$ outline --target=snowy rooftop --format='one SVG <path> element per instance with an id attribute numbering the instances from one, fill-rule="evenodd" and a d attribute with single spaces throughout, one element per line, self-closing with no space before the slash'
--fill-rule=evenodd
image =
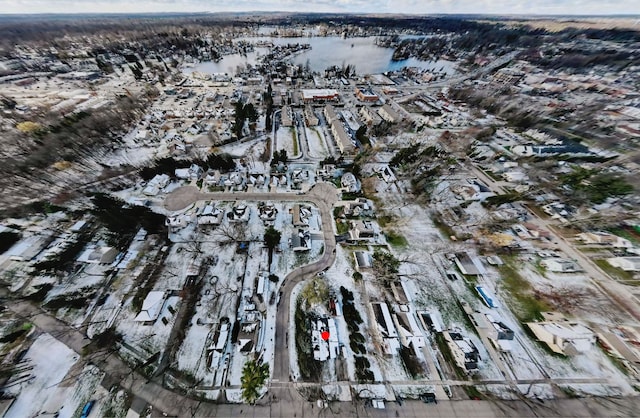
<path id="1" fill-rule="evenodd" d="M 158 317 L 163 307 L 166 295 L 164 291 L 151 291 L 144 300 L 142 308 L 139 314 L 136 316 L 135 321 L 144 322 L 155 321 Z"/>

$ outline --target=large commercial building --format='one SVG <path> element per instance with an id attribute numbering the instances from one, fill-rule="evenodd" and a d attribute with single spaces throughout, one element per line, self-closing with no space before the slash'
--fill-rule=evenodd
<path id="1" fill-rule="evenodd" d="M 355 92 L 356 97 L 361 101 L 368 102 L 377 102 L 379 99 L 378 95 L 374 93 L 369 89 L 365 87 L 356 87 Z"/>
<path id="2" fill-rule="evenodd" d="M 334 89 L 302 89 L 302 95 L 303 101 L 306 103 L 320 102 L 331 101 L 338 101 L 339 97 L 338 91 Z"/>

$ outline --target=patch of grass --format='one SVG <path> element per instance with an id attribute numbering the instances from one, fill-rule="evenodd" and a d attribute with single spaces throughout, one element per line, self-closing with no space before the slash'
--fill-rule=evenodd
<path id="1" fill-rule="evenodd" d="M 406 347 L 402 346 L 400 350 L 400 356 L 409 374 L 415 379 L 423 377 L 425 373 L 425 366 L 417 357 L 412 350 Z"/>
<path id="2" fill-rule="evenodd" d="M 298 138 L 296 130 L 292 127 L 291 130 L 293 145 L 293 153 L 294 155 L 298 155 L 299 150 L 298 149 Z"/>
<path id="3" fill-rule="evenodd" d="M 301 297 L 306 301 L 305 307 L 309 307 L 315 305 L 325 305 L 329 300 L 329 289 L 325 281 L 317 277 L 315 277 L 304 287 L 301 293 Z"/>
<path id="4" fill-rule="evenodd" d="M 518 261 L 514 258 L 505 258 L 505 264 L 499 267 L 502 279 L 501 283 L 504 289 L 508 291 L 511 297 L 511 302 L 514 313 L 521 322 L 529 322 L 543 319 L 541 312 L 550 310 L 550 306 L 543 301 L 536 298 L 532 293 L 532 286 L 520 273 L 515 264 Z"/>
<path id="5" fill-rule="evenodd" d="M 383 228 L 385 227 L 394 220 L 393 216 L 385 214 L 385 215 L 378 216 L 376 219 L 379 225 Z"/>
<path id="6" fill-rule="evenodd" d="M 440 231 L 444 237 L 450 240 L 465 241 L 473 237 L 470 233 L 466 233 L 460 234 L 456 233 L 454 229 L 444 222 L 440 216 L 435 216 L 431 219 L 433 219 L 434 224 Z"/>
<path id="7" fill-rule="evenodd" d="M 608 252 L 608 249 L 606 248 L 592 247 L 581 246 L 576 248 L 583 253 L 588 254 L 595 254 L 599 253 Z"/>
<path id="8" fill-rule="evenodd" d="M 606 259 L 598 259 L 594 260 L 595 264 L 608 274 L 613 277 L 619 280 L 628 281 L 632 281 L 634 278 L 634 273 L 627 271 L 621 269 L 613 266 L 606 261 Z"/>
<path id="9" fill-rule="evenodd" d="M 467 374 L 459 367 L 455 361 L 448 345 L 443 334 L 441 333 L 436 333 L 435 336 L 436 343 L 440 352 L 447 363 L 451 365 L 456 375 L 457 379 L 462 380 L 468 380 Z"/>
<path id="10" fill-rule="evenodd" d="M 535 264 L 535 268 L 536 270 L 541 276 L 546 278 L 546 275 L 547 269 L 542 265 L 538 262 L 536 263 Z"/>
<path id="11" fill-rule="evenodd" d="M 369 249 L 370 248 L 366 245 L 361 245 L 355 244 L 353 245 L 343 244 L 342 247 L 344 250 L 351 251 L 368 251 Z"/>
<path id="12" fill-rule="evenodd" d="M 463 386 L 463 389 L 469 398 L 475 400 L 479 400 L 484 399 L 484 395 L 479 391 L 475 385 L 467 385 Z"/>
<path id="13" fill-rule="evenodd" d="M 336 230 L 338 235 L 342 235 L 348 233 L 349 229 L 349 224 L 346 222 L 336 221 Z"/>
<path id="14" fill-rule="evenodd" d="M 627 239 L 636 245 L 640 245 L 640 234 L 631 228 L 617 227 L 613 228 L 609 228 L 608 231 L 613 234 L 623 238 Z"/>
<path id="15" fill-rule="evenodd" d="M 408 243 L 407 239 L 402 235 L 398 233 L 394 230 L 388 230 L 390 231 L 385 231 L 385 234 L 387 242 L 391 245 L 395 247 L 405 247 L 409 244 Z"/>
<path id="16" fill-rule="evenodd" d="M 575 389 L 573 387 L 569 386 L 558 386 L 561 391 L 569 398 L 573 399 L 581 397 L 579 393 L 577 393 Z"/>

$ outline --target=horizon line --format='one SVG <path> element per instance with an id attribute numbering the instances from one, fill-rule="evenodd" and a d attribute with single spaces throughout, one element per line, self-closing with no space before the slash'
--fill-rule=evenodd
<path id="1" fill-rule="evenodd" d="M 533 13 L 504 13 L 500 14 L 492 13 L 454 13 L 448 12 L 426 13 L 370 12 L 350 12 L 338 11 L 316 12 L 303 12 L 280 10 L 271 11 L 265 10 L 248 10 L 246 11 L 201 11 L 181 12 L 177 11 L 155 12 L 86 12 L 24 12 L 10 13 L 4 12 L 0 13 L 0 17 L 27 16 L 77 16 L 81 15 L 104 16 L 167 15 L 177 15 L 181 16 L 198 15 L 251 14 L 255 15 L 266 14 L 284 14 L 304 16 L 305 15 L 340 15 L 363 16 L 375 16 L 379 15 L 392 16 L 417 16 L 421 17 L 440 16 L 460 16 L 473 17 L 477 16 L 490 17 L 534 17 L 538 18 L 545 17 L 560 18 L 558 17 L 599 18 L 640 18 L 640 14 L 627 13 L 595 14 L 576 14 L 560 13 L 556 14 L 550 13 L 541 14 Z"/>

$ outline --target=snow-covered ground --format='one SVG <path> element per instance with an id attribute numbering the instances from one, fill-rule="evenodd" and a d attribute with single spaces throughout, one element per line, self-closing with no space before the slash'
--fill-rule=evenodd
<path id="1" fill-rule="evenodd" d="M 309 148 L 309 157 L 322 160 L 330 156 L 330 152 L 327 145 L 324 135 L 321 130 L 317 127 L 306 127 L 306 133 L 307 141 Z"/>
<path id="2" fill-rule="evenodd" d="M 310 248 L 307 252 L 295 253 L 289 247 L 289 239 L 299 228 L 292 225 L 292 203 L 286 203 L 264 201 L 266 205 L 273 204 L 276 214 L 272 222 L 275 229 L 281 232 L 281 243 L 274 253 L 270 269 L 268 263 L 268 252 L 263 243 L 265 224 L 260 217 L 258 203 L 247 202 L 248 217 L 245 221 L 233 223 L 225 215 L 220 226 L 204 229 L 192 225 L 172 233 L 172 241 L 176 242 L 169 251 L 163 270 L 171 273 L 161 275 L 154 289 L 166 288 L 173 282 L 172 288 L 179 287 L 190 259 L 211 254 L 215 259 L 204 276 L 203 287 L 182 344 L 177 354 L 177 368 L 194 377 L 198 383 L 196 389 L 210 399 L 218 397 L 220 387 L 227 385 L 239 385 L 242 369 L 246 361 L 258 352 L 267 361 L 274 356 L 275 317 L 277 306 L 275 302 L 278 286 L 289 272 L 303 264 L 315 261 L 323 251 L 323 242 L 320 233 L 320 215 L 318 209 L 304 203 L 307 224 L 305 228 L 311 233 Z M 253 316 L 259 323 L 255 332 L 255 345 L 249 353 L 240 352 L 238 344 L 231 344 L 231 332 L 218 350 L 212 347 L 223 323 L 229 324 L 233 328 L 235 321 Z M 275 274 L 279 279 L 278 285 L 266 279 L 262 296 L 257 295 L 258 277 L 260 275 Z M 216 207 L 228 213 L 237 202 L 216 202 Z M 157 323 L 152 327 L 146 326 L 148 340 L 155 341 L 157 335 Z M 132 335 L 127 335 L 127 340 L 146 339 L 134 326 Z M 249 244 L 242 252 L 236 241 L 245 241 Z M 227 391 L 228 401 L 235 395 Z"/>
<path id="3" fill-rule="evenodd" d="M 461 328 L 477 347 L 481 358 L 477 377 L 479 381 L 503 378 L 499 368 L 490 357 L 486 348 L 467 320 L 456 300 L 467 302 L 473 311 L 488 314 L 502 321 L 517 333 L 510 352 L 499 354 L 502 362 L 510 370 L 508 378 L 517 380 L 538 379 L 593 379 L 599 383 L 588 384 L 578 383 L 565 384 L 577 393 L 596 395 L 615 395 L 632 394 L 633 390 L 625 377 L 597 347 L 585 354 L 564 358 L 550 356 L 539 343 L 531 340 L 509 308 L 509 297 L 500 288 L 500 273 L 486 264 L 487 272 L 478 282 L 494 294 L 500 308 L 489 309 L 464 280 L 450 281 L 446 278 L 445 272 L 456 267 L 443 256 L 458 251 L 467 251 L 474 255 L 474 249 L 468 244 L 450 241 L 435 226 L 427 209 L 413 203 L 410 195 L 404 193 L 405 189 L 401 181 L 387 184 L 380 179 L 376 188 L 378 201 L 384 210 L 395 218 L 389 226 L 404 236 L 408 242 L 408 247 L 391 249 L 402 262 L 400 272 L 408 295 L 417 309 L 439 313 L 446 328 Z M 618 314 L 602 312 L 594 308 L 605 302 L 600 294 L 594 290 L 588 278 L 581 274 L 564 274 L 545 272 L 544 276 L 533 266 L 538 259 L 534 255 L 529 262 L 523 261 L 521 273 L 537 289 L 551 291 L 567 291 L 581 297 L 572 307 L 570 312 L 586 320 L 598 323 L 604 321 L 629 321 Z M 524 396 L 546 398 L 555 396 L 549 384 L 534 385 L 519 385 L 519 390 Z M 512 398 L 511 388 L 488 385 L 484 388 L 498 396 Z M 484 207 L 469 205 L 470 210 L 477 211 L 476 218 L 481 219 L 486 215 Z M 449 200 L 449 186 L 445 185 L 437 199 Z"/>
<path id="4" fill-rule="evenodd" d="M 18 396 L 5 415 L 5 417 L 10 417 L 20 418 L 36 416 L 45 413 L 53 414 L 62 409 L 66 416 L 71 416 L 74 410 L 67 403 L 67 399 L 71 397 L 73 393 L 72 387 L 62 384 L 67 374 L 80 357 L 70 349 L 49 334 L 44 334 L 35 339 L 23 360 L 32 368 L 20 384 L 8 387 L 6 390 L 8 394 L 14 394 Z"/>
<path id="5" fill-rule="evenodd" d="M 300 157 L 302 152 L 299 142 L 296 145 L 294 150 L 294 140 L 299 141 L 298 134 L 295 127 L 286 127 L 282 126 L 276 131 L 277 138 L 276 147 L 273 151 L 278 151 L 283 149 L 286 150 L 288 157 L 294 159 Z"/>

